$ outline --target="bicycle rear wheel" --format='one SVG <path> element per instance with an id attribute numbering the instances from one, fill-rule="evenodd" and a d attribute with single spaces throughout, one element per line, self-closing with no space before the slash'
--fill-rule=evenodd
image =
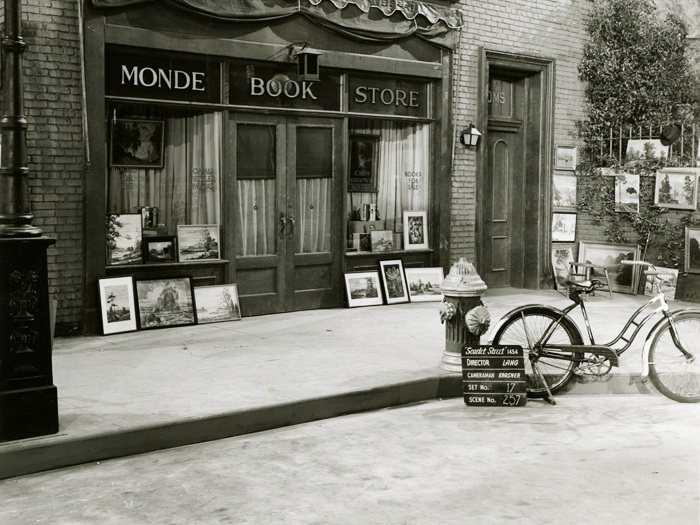
<path id="1" fill-rule="evenodd" d="M 493 345 L 519 345 L 523 347 L 525 354 L 525 367 L 528 393 L 530 397 L 543 397 L 547 392 L 546 388 L 541 379 L 534 373 L 529 355 L 532 349 L 531 345 L 539 341 L 551 323 L 559 318 L 559 314 L 549 309 L 541 307 L 533 307 L 515 313 L 500 327 L 493 339 Z M 553 394 L 563 390 L 573 377 L 573 370 L 575 366 L 575 361 L 582 354 L 572 351 L 558 351 L 560 358 L 540 357 L 537 361 L 538 367 Z M 547 349 L 555 349 L 558 344 L 566 345 L 579 344 L 583 343 L 580 333 L 574 323 L 568 318 L 564 318 L 554 331 L 547 342 Z"/>
<path id="2" fill-rule="evenodd" d="M 676 346 L 672 339 L 671 324 L 667 321 L 654 337 L 649 352 L 649 376 L 653 384 L 662 394 L 678 402 L 700 402 L 700 314 L 693 312 L 683 312 L 674 316 L 674 324 L 681 342 L 685 349 L 694 355 L 688 359 Z"/>

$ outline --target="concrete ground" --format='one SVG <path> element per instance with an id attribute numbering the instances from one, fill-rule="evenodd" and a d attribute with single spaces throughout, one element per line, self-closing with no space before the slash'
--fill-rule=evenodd
<path id="1" fill-rule="evenodd" d="M 678 404 L 659 395 L 561 395 L 556 406 L 533 400 L 521 408 L 478 408 L 466 406 L 461 399 L 437 400 L 307 423 L 228 439 L 84 465 L 0 481 L 0 524 L 104 525 L 321 524 L 325 525 L 444 524 L 608 525 L 618 523 L 678 525 L 700 524 L 700 405 Z"/>

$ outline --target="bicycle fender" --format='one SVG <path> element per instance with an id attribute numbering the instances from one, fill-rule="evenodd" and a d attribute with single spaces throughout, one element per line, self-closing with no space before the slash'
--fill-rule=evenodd
<path id="1" fill-rule="evenodd" d="M 648 357 L 652 342 L 657 333 L 668 323 L 668 318 L 665 316 L 655 324 L 649 332 L 646 338 L 642 352 L 642 370 L 641 376 L 644 381 L 648 377 L 649 373 Z M 687 308 L 684 309 L 673 311 L 670 316 L 671 318 L 675 318 L 678 314 L 688 312 L 695 313 L 700 315 L 700 309 L 694 308 Z"/>
<path id="2" fill-rule="evenodd" d="M 503 315 L 493 328 L 489 336 L 488 344 L 492 344 L 495 335 L 503 324 L 513 315 L 533 308 L 542 309 L 546 309 L 559 316 L 564 316 L 563 311 L 550 305 L 540 304 L 529 304 L 527 305 L 523 305 L 515 308 Z"/>

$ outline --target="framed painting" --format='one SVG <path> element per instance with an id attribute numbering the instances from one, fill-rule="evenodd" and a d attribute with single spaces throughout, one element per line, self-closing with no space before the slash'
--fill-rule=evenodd
<path id="1" fill-rule="evenodd" d="M 106 216 L 106 244 L 107 250 L 106 265 L 119 265 L 140 264 L 143 262 L 142 251 L 142 219 L 141 214 L 110 214 Z"/>
<path id="2" fill-rule="evenodd" d="M 165 120 L 139 119 L 112 119 L 111 123 L 110 146 L 110 167 L 162 169 L 164 162 L 164 136 Z"/>
<path id="3" fill-rule="evenodd" d="M 574 171 L 577 166 L 577 147 L 573 146 L 559 146 L 556 148 L 555 169 L 569 171 Z"/>
<path id="4" fill-rule="evenodd" d="M 668 146 L 664 146 L 659 139 L 635 139 L 628 140 L 625 153 L 624 166 L 628 167 L 632 167 L 654 161 L 660 161 L 668 157 Z"/>
<path id="5" fill-rule="evenodd" d="M 577 199 L 577 180 L 575 175 L 571 174 L 558 174 L 556 172 L 553 176 L 553 189 L 552 204 L 556 209 L 576 210 Z"/>
<path id="6" fill-rule="evenodd" d="M 674 209 L 695 210 L 697 205 L 697 189 L 698 173 L 700 169 L 696 168 L 666 168 L 656 173 L 655 196 L 654 204 L 660 207 Z"/>
<path id="7" fill-rule="evenodd" d="M 385 252 L 394 250 L 393 243 L 393 232 L 390 230 L 370 230 L 369 234 L 372 252 Z"/>
<path id="8" fill-rule="evenodd" d="M 378 192 L 377 180 L 378 170 L 379 136 L 368 134 L 350 134 L 349 141 L 349 165 L 348 188 L 348 192 Z"/>
<path id="9" fill-rule="evenodd" d="M 417 250 L 428 249 L 428 236 L 427 211 L 403 211 L 403 223 L 404 245 L 404 250 Z"/>
<path id="10" fill-rule="evenodd" d="M 591 270 L 591 278 L 604 277 L 603 268 L 607 268 L 608 272 L 610 290 L 617 292 L 634 294 L 639 280 L 639 276 L 635 266 L 621 264 L 622 260 L 639 260 L 640 250 L 638 246 L 634 245 L 599 243 L 588 243 L 580 242 L 579 247 L 578 262 L 583 262 L 595 265 Z"/>
<path id="11" fill-rule="evenodd" d="M 194 292 L 196 319 L 197 323 L 200 324 L 240 320 L 241 316 L 240 304 L 236 284 L 227 284 L 223 285 L 194 287 Z"/>
<path id="12" fill-rule="evenodd" d="M 570 264 L 575 261 L 574 254 L 575 244 L 553 244 L 551 250 L 551 255 L 555 289 L 558 290 L 566 290 L 567 288 L 566 282 L 569 278 L 571 268 Z"/>
<path id="13" fill-rule="evenodd" d="M 411 302 L 437 301 L 441 301 L 443 297 L 440 286 L 444 278 L 444 273 L 443 268 L 439 267 L 433 268 L 405 268 L 405 274 L 409 296 Z"/>
<path id="14" fill-rule="evenodd" d="M 655 296 L 659 291 L 663 292 L 666 300 L 670 301 L 675 299 L 676 290 L 679 270 L 675 269 L 660 267 L 656 266 L 655 269 L 659 274 L 655 276 L 646 276 L 644 291 L 644 296 Z M 655 278 L 657 282 L 658 289 L 653 286 Z"/>
<path id="15" fill-rule="evenodd" d="M 99 293 L 103 335 L 133 331 L 137 330 L 137 317 L 135 305 L 134 285 L 132 276 L 98 279 Z"/>
<path id="16" fill-rule="evenodd" d="M 177 225 L 177 238 L 178 262 L 209 260 L 216 260 L 220 259 L 220 233 L 218 224 L 210 224 L 206 225 Z"/>
<path id="17" fill-rule="evenodd" d="M 685 238 L 685 271 L 688 273 L 700 273 L 700 227 L 686 227 Z"/>
<path id="18" fill-rule="evenodd" d="M 144 262 L 147 264 L 160 263 L 176 262 L 177 258 L 176 237 L 172 236 L 145 236 L 142 241 Z"/>
<path id="19" fill-rule="evenodd" d="M 554 212 L 552 216 L 552 242 L 574 242 L 576 233 L 576 223 L 577 217 L 576 213 L 564 213 Z"/>
<path id="20" fill-rule="evenodd" d="M 639 213 L 640 180 L 639 175 L 625 172 L 624 171 L 618 172 L 609 168 L 604 168 L 601 173 L 605 176 L 613 177 L 615 196 L 615 211 L 620 212 Z"/>
<path id="21" fill-rule="evenodd" d="M 147 279 L 136 281 L 136 294 L 139 317 L 139 325 L 141 329 L 147 329 L 190 325 L 195 323 L 194 302 L 190 277 L 175 277 L 171 278 Z"/>
<path id="22" fill-rule="evenodd" d="M 365 306 L 383 305 L 383 300 L 380 291 L 380 280 L 378 271 L 371 271 L 367 272 L 358 272 L 344 274 L 347 304 L 349 308 Z"/>
<path id="23" fill-rule="evenodd" d="M 388 260 L 379 262 L 384 295 L 387 304 L 395 304 L 409 301 L 409 297 L 407 287 L 406 278 L 404 272 L 402 260 Z"/>

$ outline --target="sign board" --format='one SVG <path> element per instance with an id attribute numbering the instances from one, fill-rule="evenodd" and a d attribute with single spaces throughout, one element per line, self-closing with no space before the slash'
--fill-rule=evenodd
<path id="1" fill-rule="evenodd" d="M 349 81 L 349 111 L 355 113 L 420 117 L 428 117 L 429 102 L 428 97 L 429 91 L 427 82 L 419 81 L 412 79 L 358 77 L 350 74 Z"/>
<path id="2" fill-rule="evenodd" d="M 463 347 L 461 356 L 462 360 L 463 388 L 465 405 L 473 406 L 524 406 L 527 401 L 525 366 L 525 359 L 522 347 L 515 345 L 470 345 Z"/>

